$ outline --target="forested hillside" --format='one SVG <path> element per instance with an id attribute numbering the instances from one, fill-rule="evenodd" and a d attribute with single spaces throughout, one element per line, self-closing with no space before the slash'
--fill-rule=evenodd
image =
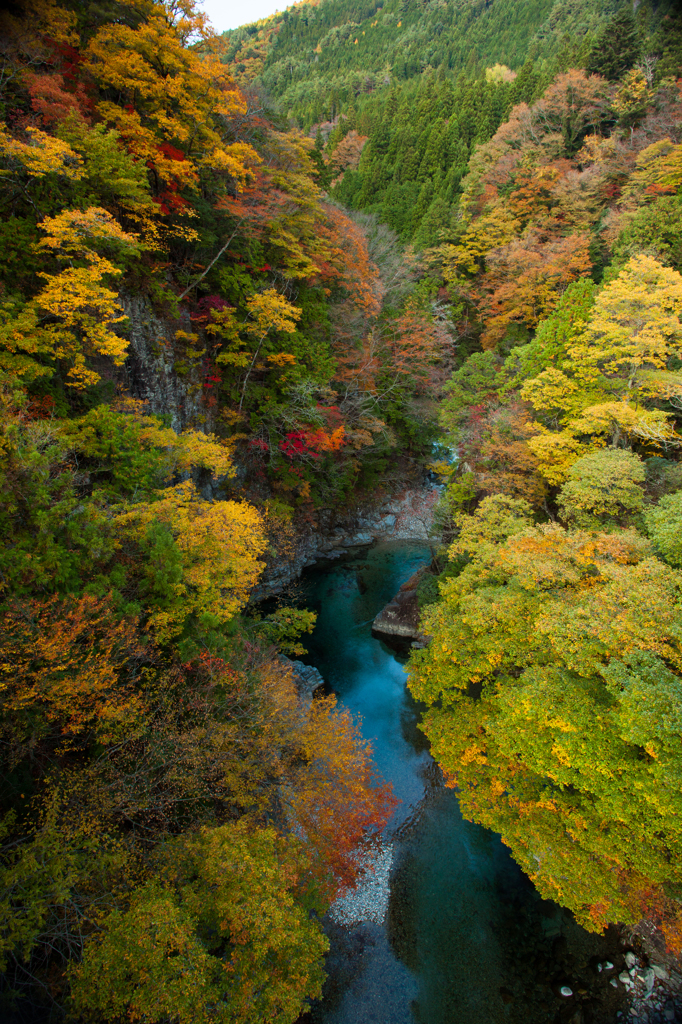
<path id="1" fill-rule="evenodd" d="M 625 32 L 614 49 L 623 62 L 615 80 L 576 68 L 558 75 L 535 102 L 518 104 L 488 142 L 477 146 L 467 168 L 455 216 L 422 258 L 445 301 L 458 310 L 461 350 L 470 352 L 448 382 L 440 420 L 457 458 L 441 470 L 449 480 L 440 513 L 451 540 L 440 581 L 424 587 L 423 629 L 432 642 L 411 658 L 411 690 L 430 707 L 423 724 L 435 755 L 458 788 L 464 814 L 500 833 L 542 894 L 571 908 L 587 929 L 648 918 L 661 925 L 671 949 L 682 943 L 679 806 L 682 606 L 680 416 L 682 407 L 681 80 L 655 77 L 656 55 L 629 54 Z"/>
<path id="2" fill-rule="evenodd" d="M 356 875 L 356 843 L 384 823 L 392 803 L 351 718 L 323 697 L 307 713 L 282 653 L 300 654 L 299 634 L 313 627 L 314 614 L 280 606 L 263 615 L 246 605 L 266 563 L 287 564 L 300 522 L 314 523 L 318 507 L 351 500 L 363 485 L 377 488 L 388 457 L 413 459 L 429 444 L 428 389 L 450 359 L 451 338 L 415 287 L 416 273 L 373 224 L 363 231 L 325 197 L 315 182 L 310 147 L 299 131 L 271 119 L 235 85 L 220 60 L 220 45 L 191 1 L 166 5 L 134 0 L 104 7 L 33 0 L 2 17 L 0 336 L 0 522 L 2 839 L 0 952 L 2 1017 L 59 1018 L 66 1008 L 80 1019 L 295 1020 L 306 998 L 319 993 L 325 944 L 318 916 Z"/>
<path id="3" fill-rule="evenodd" d="M 453 2 L 419 4 L 394 1 L 365 8 L 340 0 L 320 5 L 301 4 L 283 14 L 226 35 L 226 59 L 237 79 L 256 83 L 317 140 L 320 157 L 324 156 L 323 184 L 333 184 L 331 195 L 347 207 L 372 213 L 420 250 L 435 243 L 451 218 L 456 218 L 461 182 L 475 146 L 489 140 L 517 103 L 537 100 L 559 73 L 583 66 L 612 80 L 619 79 L 623 57 L 611 54 L 610 39 L 625 41 L 633 59 L 652 53 L 659 57 L 653 72 L 656 82 L 677 74 L 682 60 L 682 25 L 674 3 L 640 3 L 633 20 L 630 3 L 554 2 L 515 3 L 498 0 L 492 3 Z"/>
<path id="4" fill-rule="evenodd" d="M 252 80 L 258 75 L 268 92 L 283 101 L 284 108 L 303 125 L 332 118 L 355 101 L 362 103 L 388 83 L 400 84 L 429 70 L 472 76 L 499 62 L 518 69 L 528 58 L 538 56 L 543 66 L 569 47 L 588 49 L 601 25 L 620 8 L 617 0 L 599 7 L 584 1 L 531 0 L 522 4 L 499 0 L 492 3 L 452 0 L 440 3 L 397 0 L 359 3 L 354 0 L 329 0 L 323 3 L 300 3 L 273 17 L 225 34 L 228 45 L 226 56 L 236 73 Z"/>

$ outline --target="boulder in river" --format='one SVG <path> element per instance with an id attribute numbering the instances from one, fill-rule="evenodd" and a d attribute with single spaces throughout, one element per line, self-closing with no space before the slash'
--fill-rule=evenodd
<path id="1" fill-rule="evenodd" d="M 389 643 L 397 640 L 403 643 L 420 639 L 420 616 L 417 592 L 417 588 L 422 578 L 428 570 L 428 565 L 417 570 L 402 586 L 394 598 L 375 618 L 372 627 L 372 634 Z"/>

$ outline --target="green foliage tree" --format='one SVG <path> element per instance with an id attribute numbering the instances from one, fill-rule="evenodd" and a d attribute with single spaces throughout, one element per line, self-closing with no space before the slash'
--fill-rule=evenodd
<path id="1" fill-rule="evenodd" d="M 465 815 L 499 832 L 543 895 L 569 906 L 586 927 L 600 929 L 610 920 L 638 920 L 652 895 L 671 929 L 678 927 L 680 881 L 675 854 L 680 842 L 675 778 L 680 769 L 678 699 L 682 656 L 678 638 L 682 576 L 652 556 L 647 540 L 630 531 L 610 534 L 569 533 L 554 524 L 530 527 L 527 513 L 500 497 L 485 499 L 475 514 L 461 519 L 461 535 L 449 551 L 452 558 L 466 554 L 469 560 L 458 576 L 441 584 L 442 601 L 427 608 L 423 626 L 432 639 L 428 647 L 410 658 L 410 687 L 416 698 L 430 705 L 423 724 L 436 756 L 458 789 Z"/>
<path id="2" fill-rule="evenodd" d="M 117 1020 L 126 1015 L 154 1022 L 172 1017 L 180 1022 L 223 1022 L 233 1024 L 261 1021 L 291 1024 L 298 1018 L 306 1000 L 320 995 L 322 978 L 320 958 L 329 945 L 317 922 L 311 920 L 297 898 L 297 887 L 304 882 L 306 862 L 295 840 L 282 840 L 273 829 L 249 831 L 238 823 L 204 830 L 197 836 L 171 842 L 161 855 L 160 880 L 149 883 L 134 893 L 127 910 L 114 912 L 103 920 L 99 935 L 86 944 L 82 963 L 72 969 L 74 1009 L 87 1020 Z"/>
<path id="3" fill-rule="evenodd" d="M 682 492 L 676 491 L 675 493 L 664 495 L 656 505 L 646 510 L 644 517 L 649 535 L 661 556 L 670 564 L 677 567 L 682 567 Z"/>
<path id="4" fill-rule="evenodd" d="M 564 521 L 583 528 L 591 528 L 609 521 L 622 522 L 642 509 L 644 494 L 642 487 L 646 475 L 644 466 L 640 458 L 633 452 L 607 448 L 581 457 L 568 470 L 566 482 L 559 491 L 557 502 Z"/>
<path id="5" fill-rule="evenodd" d="M 634 18 L 629 10 L 623 8 L 606 24 L 596 39 L 587 59 L 587 70 L 593 74 L 599 74 L 611 81 L 618 81 L 628 69 L 632 68 L 640 55 L 641 45 Z"/>
<path id="6" fill-rule="evenodd" d="M 472 406 L 478 405 L 488 396 L 500 388 L 501 369 L 498 358 L 493 351 L 472 354 L 460 369 L 456 370 L 445 387 L 446 397 L 441 405 L 441 423 L 455 439 L 458 425 L 464 422 L 467 410 Z"/>

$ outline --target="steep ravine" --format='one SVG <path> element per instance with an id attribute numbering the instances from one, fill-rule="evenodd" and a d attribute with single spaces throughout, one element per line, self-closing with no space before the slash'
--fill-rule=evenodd
<path id="1" fill-rule="evenodd" d="M 308 700 L 319 681 L 317 668 L 342 702 L 362 717 L 364 734 L 373 741 L 379 766 L 403 801 L 387 833 L 385 846 L 377 860 L 377 875 L 353 906 L 361 908 L 359 921 L 327 921 L 333 942 L 325 998 L 306 1018 L 316 1024 L 364 1023 L 473 1024 L 564 1022 L 572 1024 L 606 1024 L 627 1018 L 641 1024 L 682 1020 L 678 964 L 666 963 L 659 934 L 631 935 L 629 945 L 643 955 L 626 963 L 622 936 L 614 930 L 604 939 L 587 935 L 561 908 L 542 902 L 495 835 L 461 819 L 455 792 L 445 789 L 418 726 L 419 710 L 406 692 L 401 657 L 419 632 L 416 582 L 431 556 L 433 513 L 439 490 L 431 484 L 405 483 L 394 494 L 360 504 L 352 511 L 331 508 L 318 512 L 316 525 L 298 529 L 292 557 L 269 565 L 253 598 L 254 602 L 280 593 L 301 576 L 321 615 L 311 646 L 310 665 L 299 668 L 301 698 Z M 192 332 L 190 319 L 163 319 L 144 297 L 134 297 L 126 301 L 131 349 L 123 371 L 127 388 L 155 414 L 167 416 L 174 429 L 200 424 L 211 430 L 210 412 L 203 401 L 201 360 L 180 358 L 174 332 Z M 208 500 L 223 497 L 220 483 L 199 485 Z"/>
<path id="2" fill-rule="evenodd" d="M 434 543 L 433 530 L 434 507 L 438 498 L 439 489 L 426 481 L 422 486 L 408 486 L 395 494 L 380 501 L 348 511 L 329 509 L 319 511 L 316 526 L 298 530 L 294 556 L 285 561 L 275 562 L 268 565 L 252 598 L 253 602 L 280 593 L 285 587 L 298 578 L 305 569 L 315 566 L 320 568 L 365 551 L 369 546 L 378 542 L 412 541 L 424 543 Z"/>
<path id="3" fill-rule="evenodd" d="M 319 613 L 305 661 L 319 670 L 340 703 L 361 718 L 363 734 L 372 742 L 377 766 L 402 801 L 386 831 L 378 875 L 355 903 L 357 920 L 350 914 L 332 914 L 325 924 L 332 940 L 324 998 L 301 1019 L 301 1024 L 465 1024 L 612 1024 L 625 1018 L 653 1023 L 676 1019 L 671 993 L 654 974 L 652 995 L 637 1000 L 631 1013 L 623 974 L 637 984 L 642 998 L 647 994 L 647 960 L 626 960 L 627 946 L 615 927 L 603 937 L 584 932 L 565 909 L 541 899 L 496 835 L 461 818 L 455 791 L 445 788 L 418 724 L 421 711 L 406 691 L 403 659 L 371 634 L 374 617 L 431 556 L 427 542 L 382 542 L 336 564 L 308 568 L 303 575 L 306 604 Z M 636 938 L 630 950 L 639 951 Z"/>

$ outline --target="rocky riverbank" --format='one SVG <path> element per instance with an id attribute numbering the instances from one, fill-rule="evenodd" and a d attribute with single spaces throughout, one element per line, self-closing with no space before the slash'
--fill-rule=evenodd
<path id="1" fill-rule="evenodd" d="M 386 916 L 390 894 L 390 875 L 393 862 L 393 843 L 384 843 L 366 850 L 360 849 L 357 855 L 362 865 L 356 887 L 338 897 L 329 910 L 329 915 L 337 924 L 352 925 L 362 922 L 372 922 L 383 925 Z"/>
<path id="2" fill-rule="evenodd" d="M 434 508 L 440 492 L 437 486 L 427 484 L 422 487 L 407 488 L 372 507 L 361 508 L 351 513 L 340 514 L 333 509 L 321 510 L 316 526 L 301 532 L 297 538 L 293 556 L 285 561 L 278 561 L 267 567 L 259 585 L 252 595 L 252 603 L 280 593 L 301 575 L 303 569 L 318 564 L 330 563 L 341 558 L 350 556 L 378 541 L 409 540 L 427 540 L 432 537 L 434 525 Z"/>
<path id="3" fill-rule="evenodd" d="M 617 1020 L 629 1020 L 636 1024 L 668 1024 L 675 1021 L 682 1021 L 682 976 L 679 972 L 664 965 L 648 959 L 645 955 L 637 956 L 633 951 L 626 951 L 624 955 L 624 968 L 610 979 L 610 984 L 614 987 L 624 987 L 630 998 L 629 1014 L 620 1011 L 617 1016 Z"/>

